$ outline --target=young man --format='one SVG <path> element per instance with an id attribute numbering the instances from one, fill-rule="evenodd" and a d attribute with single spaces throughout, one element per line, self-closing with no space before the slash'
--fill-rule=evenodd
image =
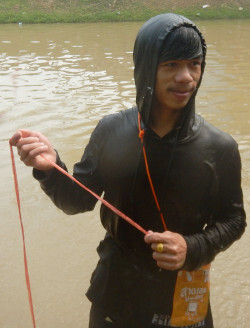
<path id="1" fill-rule="evenodd" d="M 148 232 L 145 236 L 105 206 L 101 207 L 101 221 L 107 232 L 98 249 L 100 260 L 93 274 L 87 296 L 92 303 L 89 328 L 196 327 L 213 328 L 209 299 L 209 283 L 208 279 L 209 265 L 217 254 L 227 248 L 242 235 L 246 226 L 241 187 L 241 162 L 236 142 L 227 134 L 218 130 L 195 113 L 195 96 L 200 85 L 205 66 L 206 44 L 200 32 L 192 22 L 181 16 L 173 14 L 164 14 L 152 18 L 141 27 L 136 39 L 134 49 L 134 74 L 137 94 L 135 107 L 102 119 L 94 130 L 80 162 L 74 166 L 74 177 L 100 196 L 104 192 L 104 198 L 139 224 Z M 41 152 L 62 167 L 66 168 L 48 140 L 41 133 L 20 130 L 12 138 L 12 144 L 17 146 L 21 160 L 27 165 L 34 167 L 33 174 L 52 201 L 67 214 L 72 214 L 92 210 L 96 203 L 96 199 L 54 168 L 40 156 Z"/>

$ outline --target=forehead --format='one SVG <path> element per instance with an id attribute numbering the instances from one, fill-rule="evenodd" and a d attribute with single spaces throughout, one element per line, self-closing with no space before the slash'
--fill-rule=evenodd
<path id="1" fill-rule="evenodd" d="M 199 61 L 202 62 L 203 60 L 203 56 L 195 56 L 195 57 L 184 59 L 175 59 L 177 58 L 168 59 L 164 61 L 159 62 L 159 66 L 161 64 L 175 62 L 181 62 L 179 63 L 186 62 L 193 62 L 195 59 L 195 61 Z"/>

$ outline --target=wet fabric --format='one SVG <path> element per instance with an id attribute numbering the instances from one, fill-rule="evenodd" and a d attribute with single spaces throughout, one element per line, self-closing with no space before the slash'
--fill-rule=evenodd
<path id="1" fill-rule="evenodd" d="M 92 304 L 90 315 L 89 328 L 136 328 L 141 327 L 140 322 L 139 324 L 131 318 L 124 319 L 123 321 L 118 321 L 111 316 L 108 315 L 103 309 L 95 304 Z M 164 328 L 169 327 L 167 323 L 168 321 L 168 316 L 160 314 L 154 314 L 153 318 L 151 323 L 142 328 L 160 328 L 160 327 Z M 201 328 L 212 327 L 211 322 L 206 321 L 205 323 L 204 321 L 197 324 L 197 325 L 183 327 L 186 328 Z M 127 308 L 124 309 L 127 310 Z M 209 311 L 210 313 L 210 308 Z"/>
<path id="2" fill-rule="evenodd" d="M 96 290 L 109 296 L 105 298 L 106 302 L 93 302 L 93 306 L 90 317 L 90 328 L 98 327 L 133 328 L 142 327 L 146 328 L 153 327 L 171 327 L 172 298 L 168 296 L 173 294 L 176 278 L 176 272 L 167 271 L 156 269 L 154 273 L 141 268 L 135 258 L 129 258 L 117 247 L 112 247 L 113 253 L 111 255 L 108 246 L 109 242 L 113 244 L 111 237 L 106 236 L 106 240 L 99 245 L 98 250 L 100 258 L 100 262 L 92 276 L 91 281 L 91 286 L 87 294 L 90 299 L 96 299 Z M 209 307 L 207 318 L 195 324 L 185 326 L 191 328 L 198 327 L 207 328 L 213 327 L 210 308 Z M 108 303 L 112 298 L 116 299 L 116 302 Z M 110 268 L 105 270 L 105 266 L 112 264 Z M 106 320 L 104 318 L 110 318 L 112 322 Z M 112 261 L 107 259 L 112 255 Z M 120 263 L 114 263 L 114 259 Z M 118 272 L 117 268 L 121 269 Z"/>
<path id="3" fill-rule="evenodd" d="M 103 194 L 105 199 L 134 220 L 146 230 L 163 231 L 161 222 L 148 181 L 142 154 L 142 147 L 138 135 L 138 111 L 140 111 L 145 129 L 145 145 L 152 179 L 169 230 L 182 234 L 187 244 L 187 255 L 183 269 L 189 271 L 197 269 L 213 261 L 216 255 L 227 248 L 243 234 L 246 225 L 241 186 L 241 163 L 237 144 L 232 137 L 214 127 L 195 113 L 195 92 L 186 107 L 182 109 L 182 117 L 175 129 L 161 139 L 148 126 L 155 81 L 156 70 L 164 39 L 173 29 L 183 25 L 192 27 L 197 30 L 201 38 L 203 52 L 202 73 L 205 66 L 206 45 L 200 33 L 191 21 L 175 14 L 165 14 L 149 20 L 140 30 L 136 39 L 134 51 L 135 73 L 134 71 L 137 94 L 137 106 L 105 117 L 99 122 L 93 133 L 81 159 L 74 167 L 74 177 L 98 194 Z M 136 320 L 136 325 L 129 328 L 150 327 L 155 322 L 162 322 L 167 325 L 172 312 L 174 289 L 177 271 L 160 270 L 152 258 L 152 249 L 143 241 L 143 234 L 102 205 L 100 213 L 101 221 L 107 233 L 97 250 L 100 260 L 93 274 L 87 296 L 91 301 L 117 320 L 124 320 L 124 308 L 129 319 Z M 73 214 L 92 210 L 96 203 L 96 199 L 57 171 L 53 170 L 48 174 L 34 170 L 34 175 L 40 182 L 42 188 L 55 204 L 67 214 Z M 203 327 L 213 328 L 211 311 L 209 311 Z M 57 163 L 65 169 L 64 164 L 58 155 Z"/>

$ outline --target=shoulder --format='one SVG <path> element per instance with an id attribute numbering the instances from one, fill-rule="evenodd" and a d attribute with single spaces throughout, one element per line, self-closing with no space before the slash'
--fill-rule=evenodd
<path id="1" fill-rule="evenodd" d="M 98 144 L 101 148 L 101 146 L 106 144 L 113 143 L 118 140 L 122 140 L 134 138 L 138 133 L 138 122 L 137 118 L 138 112 L 136 107 L 128 109 L 112 114 L 104 116 L 98 123 L 92 133 L 90 138 L 89 145 Z"/>
<path id="2" fill-rule="evenodd" d="M 202 119 L 202 127 L 200 132 L 200 136 L 201 134 L 203 140 L 208 142 L 209 143 L 214 147 L 220 149 L 225 149 L 223 150 L 230 149 L 237 149 L 238 147 L 237 143 L 233 137 L 228 133 L 224 131 L 223 131 L 209 122 L 203 118 Z"/>
<path id="3" fill-rule="evenodd" d="M 122 134 L 122 131 L 127 131 L 131 129 L 135 129 L 136 126 L 137 128 L 137 118 L 138 112 L 136 107 L 135 107 L 128 109 L 112 114 L 104 116 L 99 122 L 97 126 L 97 131 L 101 131 L 103 133 L 107 133 L 109 134 L 118 131 Z"/>
<path id="4" fill-rule="evenodd" d="M 131 123 L 135 121 L 135 118 L 137 118 L 137 112 L 138 114 L 136 107 L 131 107 L 133 108 L 123 110 L 119 112 L 112 114 L 107 115 L 102 118 L 99 123 L 99 124 L 103 126 L 115 124 L 120 124 L 127 121 L 131 121 Z"/>

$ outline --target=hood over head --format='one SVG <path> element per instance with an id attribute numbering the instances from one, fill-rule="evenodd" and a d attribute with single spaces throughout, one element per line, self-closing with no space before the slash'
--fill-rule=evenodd
<path id="1" fill-rule="evenodd" d="M 194 93 L 184 109 L 185 117 L 194 115 L 195 107 L 195 96 L 200 85 L 205 66 L 206 44 L 204 39 L 201 33 L 193 22 L 182 16 L 170 13 L 166 13 L 154 17 L 150 19 L 142 26 L 137 35 L 135 42 L 133 55 L 134 63 L 134 76 L 136 88 L 136 101 L 138 109 L 141 115 L 142 120 L 145 126 L 148 126 L 154 93 L 158 64 L 161 62 L 174 59 L 189 59 L 202 57 L 201 78 L 198 84 L 197 89 Z M 180 34 L 184 34 L 188 27 L 192 29 L 187 37 L 185 42 L 178 40 Z M 179 33 L 180 29 L 183 32 Z"/>

